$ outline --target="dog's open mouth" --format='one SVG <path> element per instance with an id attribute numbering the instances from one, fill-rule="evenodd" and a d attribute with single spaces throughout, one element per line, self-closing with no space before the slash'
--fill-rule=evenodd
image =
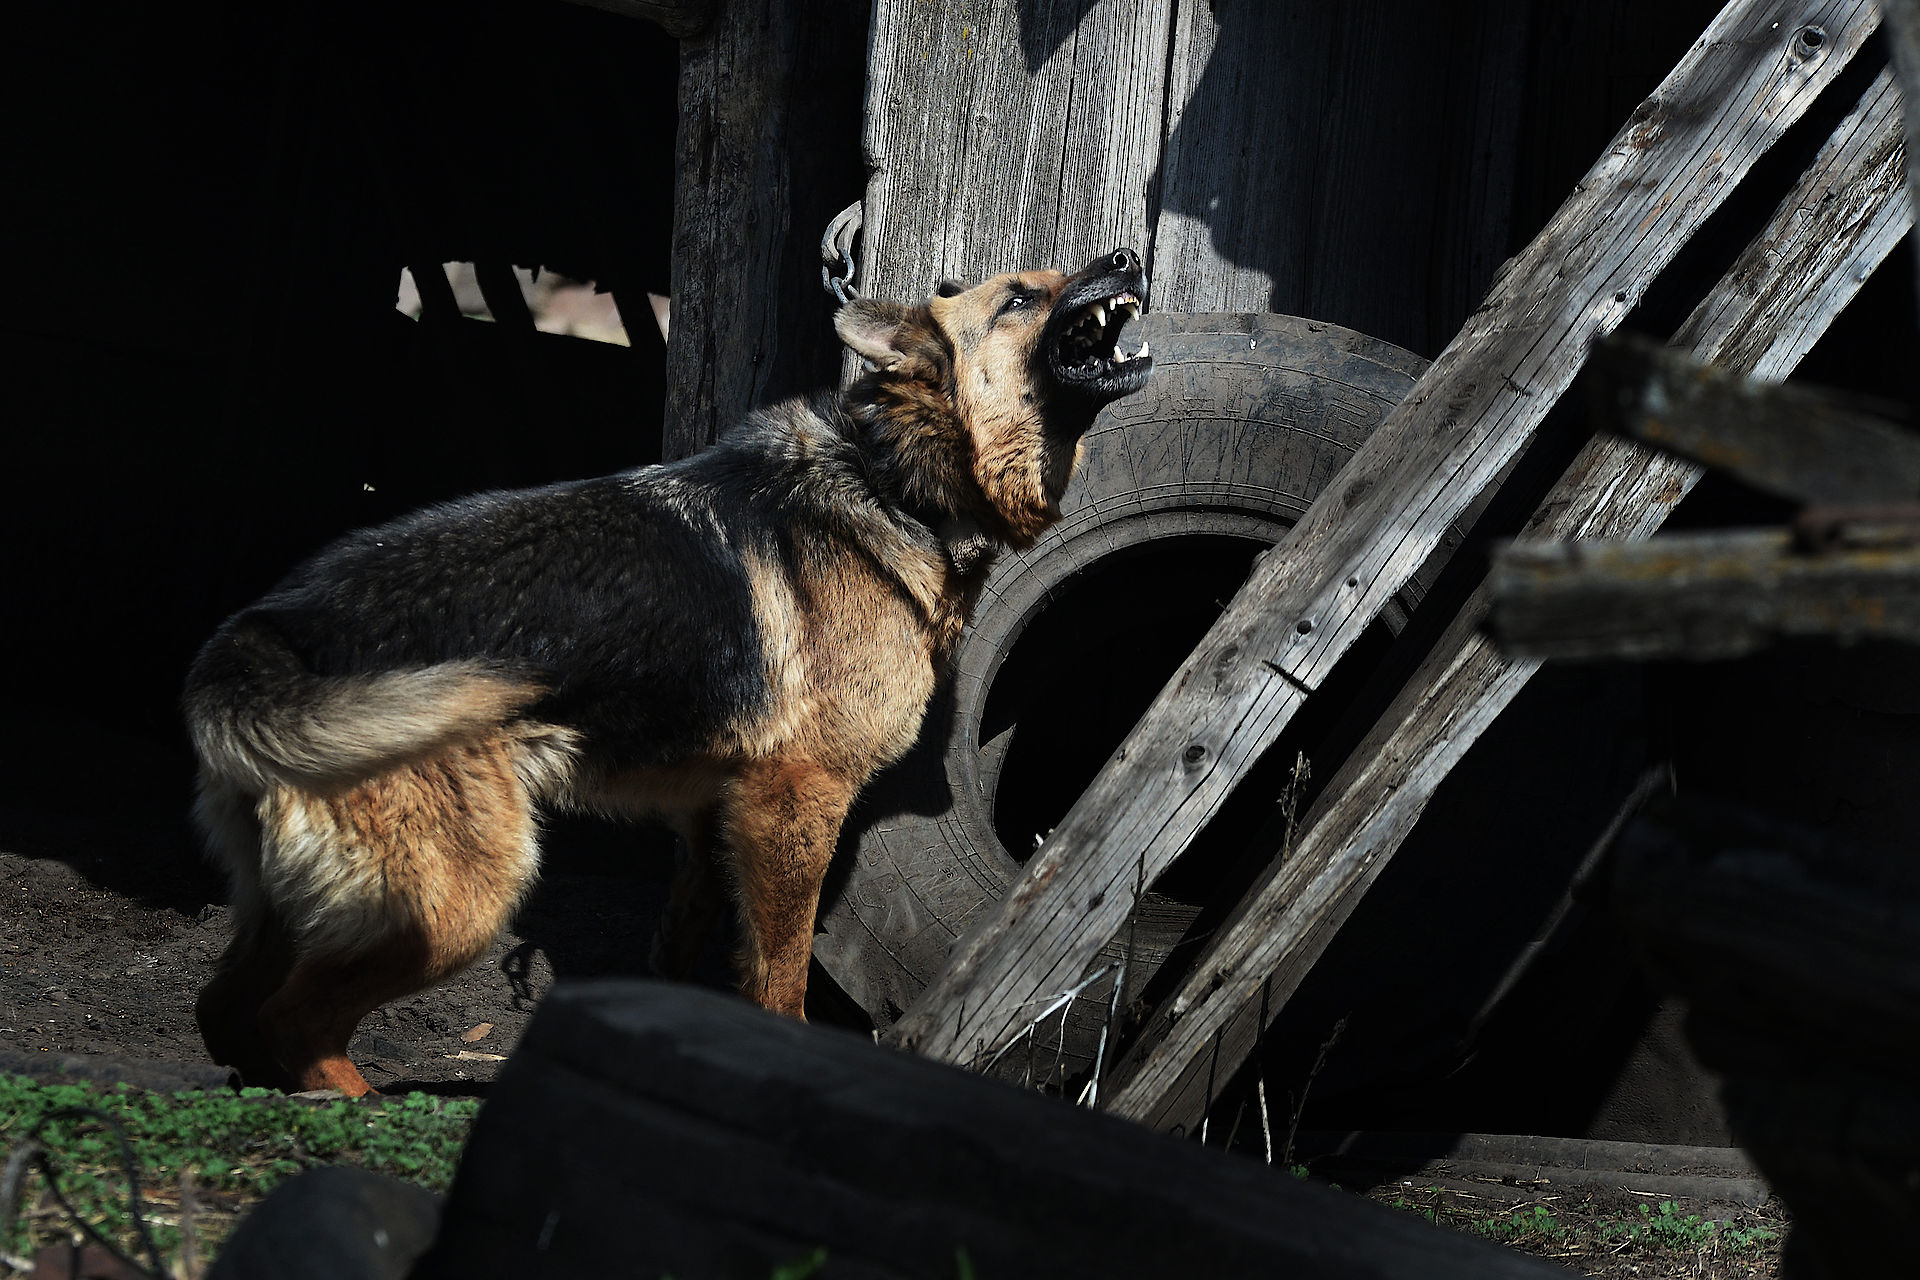
<path id="1" fill-rule="evenodd" d="M 1060 386 L 1104 401 L 1127 395 L 1143 387 L 1153 365 L 1147 342 L 1141 341 L 1136 350 L 1123 337 L 1123 329 L 1143 312 L 1145 287 L 1134 258 L 1131 270 L 1088 270 L 1072 281 L 1055 310 L 1047 345 L 1051 374 Z"/>
<path id="2" fill-rule="evenodd" d="M 1136 358 L 1149 356 L 1148 345 L 1143 341 L 1137 352 L 1129 352 L 1118 346 L 1125 323 L 1141 314 L 1141 301 L 1131 290 L 1123 290 L 1108 297 L 1085 304 L 1070 318 L 1056 345 L 1056 361 L 1063 371 L 1083 376 L 1093 376 Z"/>

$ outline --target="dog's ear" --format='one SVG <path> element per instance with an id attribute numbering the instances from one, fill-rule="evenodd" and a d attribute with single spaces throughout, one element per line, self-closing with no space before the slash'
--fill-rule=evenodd
<path id="1" fill-rule="evenodd" d="M 849 348 L 880 370 L 896 368 L 904 357 L 898 339 L 912 309 L 900 305 L 855 297 L 835 314 L 834 327 L 839 337 Z"/>
<path id="2" fill-rule="evenodd" d="M 941 298 L 950 298 L 965 292 L 972 287 L 967 282 L 952 278 L 944 278 L 936 286 L 934 296 Z"/>

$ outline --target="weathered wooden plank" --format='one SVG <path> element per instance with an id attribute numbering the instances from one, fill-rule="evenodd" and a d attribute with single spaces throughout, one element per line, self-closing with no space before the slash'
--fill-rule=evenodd
<path id="1" fill-rule="evenodd" d="M 957 949 L 947 969 L 895 1029 L 896 1042 L 943 1059 L 972 1060 L 1021 1032 L 1024 1012 L 1073 987 L 1099 948 L 1121 928 L 1137 893 L 1178 855 L 1351 644 L 1435 547 L 1444 529 L 1516 453 L 1576 373 L 1591 339 L 1612 329 L 1684 242 L 1850 59 L 1878 22 L 1865 0 L 1733 0 L 1655 94 L 1637 111 L 1549 225 L 1509 266 L 1459 336 L 1250 580 L 992 915 Z"/>
<path id="2" fill-rule="evenodd" d="M 1891 503 L 1920 501 L 1920 438 L 1888 421 L 1842 407 L 1830 395 L 1751 380 L 1646 342 L 1622 337 L 1597 345 L 1593 358 L 1595 370 L 1615 393 L 1603 407 L 1600 425 L 1686 457 L 1706 467 L 1727 471 L 1751 486 L 1800 503 Z"/>
<path id="3" fill-rule="evenodd" d="M 666 408 L 662 456 L 668 460 L 689 455 L 708 444 L 759 401 L 766 369 L 778 341 L 776 307 L 780 261 L 788 220 L 784 101 L 798 43 L 793 18 L 805 0 L 731 0 L 710 31 L 681 45 Z"/>
<path id="4" fill-rule="evenodd" d="M 1656 540 L 1514 544 L 1496 553 L 1490 583 L 1493 599 L 1491 627 L 1505 651 L 1525 658 L 1710 659 L 1737 657 L 1784 640 L 1799 638 L 1920 640 L 1920 552 L 1909 529 L 1905 545 L 1845 548 L 1808 554 L 1784 530 L 1668 534 Z"/>
<path id="5" fill-rule="evenodd" d="M 973 276 L 1004 267 L 1078 263 L 1123 241 L 1147 255 L 1156 309 L 1182 311 L 1275 311 L 1336 321 L 1429 355 L 1456 331 L 1506 252 L 1531 31 L 1528 0 L 1487 0 L 1466 10 L 1392 0 L 1206 5 L 1144 0 L 971 0 L 963 6 L 884 0 L 875 9 L 866 144 L 873 173 L 865 203 L 860 287 L 878 296 L 910 299 L 943 275 Z"/>
<path id="6" fill-rule="evenodd" d="M 1303 820 L 1292 856 L 1268 868 L 1194 965 L 1185 984 L 1152 1015 L 1105 1093 L 1111 1110 L 1162 1128 L 1195 1125 L 1210 1102 L 1210 1082 L 1227 1079 L 1248 1056 L 1262 1028 L 1260 1013 L 1277 1014 L 1402 841 L 1451 767 L 1538 667 L 1536 662 L 1509 660 L 1477 628 L 1488 607 L 1484 590 L 1476 595 Z M 1884 181 L 1883 145 L 1899 137 L 1898 99 L 1884 73 L 1843 120 L 1760 233 L 1674 337 L 1698 356 L 1769 378 L 1783 378 L 1815 343 L 1897 241 L 1912 216 L 1897 184 Z M 1534 537 L 1648 537 L 1699 478 L 1700 467 L 1620 437 L 1592 440 L 1534 513 L 1526 532 Z M 1804 270 L 1809 254 L 1820 254 L 1823 271 Z"/>
<path id="7" fill-rule="evenodd" d="M 1791 198 L 1782 208 L 1798 225 L 1797 235 L 1778 225 L 1758 237 L 1727 274 L 1733 288 L 1717 290 L 1688 321 L 1689 338 L 1674 345 L 1715 350 L 1714 362 L 1764 380 L 1778 380 L 1813 344 L 1801 328 L 1809 323 L 1824 329 L 1833 312 L 1808 287 L 1852 297 L 1868 273 L 1883 260 L 1914 223 L 1914 202 L 1901 196 L 1902 168 L 1901 96 L 1891 70 L 1877 76 L 1810 167 L 1802 185 L 1806 199 Z"/>
<path id="8" fill-rule="evenodd" d="M 753 408 L 779 396 L 811 390 L 832 378 L 842 351 L 827 322 L 829 309 L 813 268 L 791 246 L 811 244 L 830 210 L 846 203 L 848 190 L 821 191 L 822 184 L 841 181 L 858 190 L 850 131 L 857 94 L 849 87 L 843 120 L 834 78 L 858 76 L 858 42 L 846 36 L 864 17 L 862 0 L 728 0 L 705 34 L 681 41 L 664 458 L 685 457 L 714 440 Z M 841 33 L 824 51 L 816 35 L 821 30 Z M 797 212 L 808 225 L 794 227 Z"/>
<path id="9" fill-rule="evenodd" d="M 922 297 L 942 277 L 972 278 L 1036 265 L 1075 266 L 1123 244 L 1144 251 L 1149 237 L 1147 187 L 1160 145 L 1171 0 L 1134 0 L 1090 6 L 1065 0 L 928 5 L 920 0 L 875 0 L 864 145 L 872 171 L 865 198 L 863 238 L 869 254 L 857 282 L 862 292 L 893 298 Z"/>

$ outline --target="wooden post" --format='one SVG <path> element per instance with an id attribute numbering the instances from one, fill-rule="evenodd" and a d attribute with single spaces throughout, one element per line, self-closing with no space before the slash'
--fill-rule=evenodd
<path id="1" fill-rule="evenodd" d="M 1439 542 L 1442 532 L 1520 448 L 1574 376 L 1593 337 L 1608 332 L 1757 159 L 1831 82 L 1878 23 L 1865 0 L 1733 0 L 1658 90 L 1634 115 L 1543 233 L 1505 269 L 1489 297 L 1419 383 L 1255 574 L 998 907 L 958 949 L 947 969 L 895 1029 L 896 1042 L 934 1056 L 965 1062 L 994 1050 L 1024 1028 L 1023 1011 L 1072 986 L 1131 911 L 1137 885 L 1150 884 L 1192 838 L 1335 663 Z"/>
<path id="2" fill-rule="evenodd" d="M 866 7 L 862 0 L 727 0 L 706 32 L 681 44 L 664 459 L 687 456 L 719 437 L 750 410 L 772 399 L 827 384 L 838 366 L 840 346 L 831 329 L 831 302 L 820 289 L 812 248 L 828 216 L 859 191 L 853 129 L 860 95 Z"/>

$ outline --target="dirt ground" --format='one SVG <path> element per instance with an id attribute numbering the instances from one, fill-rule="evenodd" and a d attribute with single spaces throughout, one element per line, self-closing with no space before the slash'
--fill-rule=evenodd
<path id="1" fill-rule="evenodd" d="M 223 880 L 197 858 L 187 826 L 183 791 L 176 820 L 130 821 L 131 814 L 0 808 L 0 1049 L 20 1054 L 69 1053 L 204 1064 L 206 1060 L 193 1017 L 193 1002 L 228 939 Z M 355 1059 L 374 1088 L 480 1095 L 522 1033 L 535 1005 L 557 977 L 643 976 L 647 944 L 664 897 L 669 854 L 662 838 L 643 831 L 562 827 L 551 834 L 549 868 L 512 928 L 479 964 L 445 984 L 374 1012 L 352 1046 Z M 722 973 L 717 956 L 709 959 L 715 981 Z"/>

